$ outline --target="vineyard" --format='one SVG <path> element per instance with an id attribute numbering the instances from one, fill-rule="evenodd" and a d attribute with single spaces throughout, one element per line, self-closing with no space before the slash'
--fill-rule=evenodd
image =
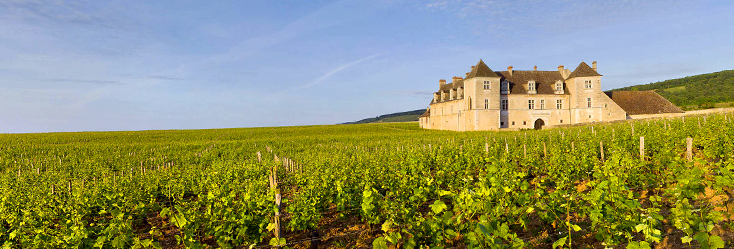
<path id="1" fill-rule="evenodd" d="M 27 134 L 0 134 L 0 242 L 4 248 L 268 248 L 272 247 L 313 248 L 730 248 L 734 239 L 734 121 L 731 113 L 663 120 L 642 120 L 535 131 L 499 132 L 458 132 L 420 130 L 417 123 L 405 123 L 201 130 Z"/>

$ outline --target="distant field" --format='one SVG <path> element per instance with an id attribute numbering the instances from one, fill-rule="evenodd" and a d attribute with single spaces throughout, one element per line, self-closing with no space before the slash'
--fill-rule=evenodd
<path id="1" fill-rule="evenodd" d="M 320 248 L 467 248 L 650 248 L 712 248 L 733 247 L 734 209 L 734 125 L 732 113 L 702 117 L 689 116 L 684 119 L 634 121 L 534 131 L 506 132 L 460 132 L 421 130 L 416 123 L 401 123 L 233 129 L 29 134 L 0 134 L 0 243 L 9 248 L 132 248 L 268 247 L 272 244 L 304 249 L 315 243 Z M 276 194 L 282 198 L 280 213 L 276 217 Z M 282 240 L 274 238 L 279 226 Z M 688 148 L 687 137 L 693 138 Z"/>

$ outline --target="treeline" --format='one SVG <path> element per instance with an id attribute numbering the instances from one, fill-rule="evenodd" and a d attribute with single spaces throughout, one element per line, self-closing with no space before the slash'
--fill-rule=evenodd
<path id="1" fill-rule="evenodd" d="M 714 108 L 716 103 L 723 103 L 734 102 L 734 70 L 726 70 L 718 72 L 698 75 L 646 84 L 626 87 L 613 90 L 614 91 L 635 91 L 654 90 L 659 94 L 678 106 L 683 108 L 688 107 L 694 109 Z"/>
<path id="2" fill-rule="evenodd" d="M 377 117 L 364 119 L 358 121 L 343 123 L 346 124 L 362 124 L 366 123 L 387 122 L 401 122 L 418 121 L 419 117 L 427 110 L 423 109 L 419 109 L 417 110 L 409 111 L 389 114 L 383 115 Z"/>

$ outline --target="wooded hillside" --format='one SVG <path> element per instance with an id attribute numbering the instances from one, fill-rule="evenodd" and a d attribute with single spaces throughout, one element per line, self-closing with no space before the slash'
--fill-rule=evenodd
<path id="1" fill-rule="evenodd" d="M 698 75 L 641 85 L 631 86 L 612 90 L 619 91 L 654 90 L 659 94 L 678 106 L 685 109 L 701 109 L 730 106 L 734 103 L 734 70 L 727 70 L 718 72 Z"/>

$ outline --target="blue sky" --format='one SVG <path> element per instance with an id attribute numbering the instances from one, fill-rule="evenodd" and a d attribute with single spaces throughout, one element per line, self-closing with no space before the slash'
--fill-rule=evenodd
<path id="1" fill-rule="evenodd" d="M 555 1 L 393 0 L 295 1 L 32 1 L 0 0 L 0 132 L 34 132 L 114 130 L 179 129 L 327 124 L 352 121 L 389 113 L 425 108 L 440 80 L 462 75 L 481 58 L 494 70 L 505 70 L 510 64 L 517 70 L 531 70 L 536 64 L 540 70 L 555 70 L 559 64 L 574 68 L 582 61 L 598 61 L 604 89 L 608 89 L 734 68 L 734 1 Z"/>

